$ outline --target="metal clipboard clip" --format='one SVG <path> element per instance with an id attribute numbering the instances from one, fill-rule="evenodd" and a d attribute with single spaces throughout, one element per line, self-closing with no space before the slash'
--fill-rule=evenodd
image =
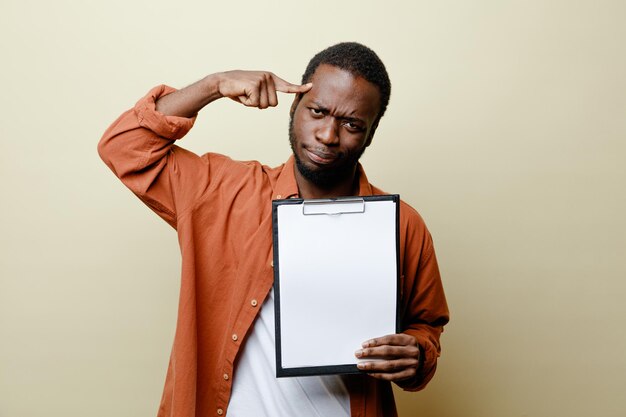
<path id="1" fill-rule="evenodd" d="M 304 200 L 302 206 L 302 215 L 336 215 L 356 213 L 364 213 L 365 209 L 365 200 L 362 198 L 343 198 L 339 199 L 326 199 Z"/>

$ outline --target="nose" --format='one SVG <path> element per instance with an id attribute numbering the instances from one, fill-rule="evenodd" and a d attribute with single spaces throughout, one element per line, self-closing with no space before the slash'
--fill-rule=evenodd
<path id="1" fill-rule="evenodd" d="M 336 121 L 333 117 L 325 117 L 320 122 L 315 135 L 317 140 L 323 144 L 327 146 L 337 145 L 339 142 L 338 125 Z"/>

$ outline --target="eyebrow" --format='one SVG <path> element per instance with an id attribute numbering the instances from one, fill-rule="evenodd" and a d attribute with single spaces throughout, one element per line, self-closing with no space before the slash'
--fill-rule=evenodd
<path id="1" fill-rule="evenodd" d="M 343 116 L 335 116 L 339 119 L 352 122 L 359 122 L 365 124 L 365 122 L 363 119 L 355 117 Z M 320 103 L 314 100 L 310 103 L 314 105 L 319 109 L 319 110 L 325 113 L 330 113 L 330 111 L 327 107 Z"/>

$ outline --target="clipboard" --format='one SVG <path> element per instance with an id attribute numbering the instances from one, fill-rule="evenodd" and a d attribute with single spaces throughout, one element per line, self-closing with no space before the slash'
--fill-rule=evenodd
<path id="1" fill-rule="evenodd" d="M 272 209 L 276 356 L 276 376 L 281 377 L 360 373 L 354 353 L 368 339 L 401 331 L 398 305 L 400 268 L 399 253 L 399 194 L 315 200 L 293 199 L 274 200 Z"/>

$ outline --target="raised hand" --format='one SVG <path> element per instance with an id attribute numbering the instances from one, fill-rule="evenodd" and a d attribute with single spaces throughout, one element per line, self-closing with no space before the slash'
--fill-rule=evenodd
<path id="1" fill-rule="evenodd" d="M 188 117 L 193 117 L 206 105 L 222 97 L 228 97 L 247 106 L 262 109 L 278 105 L 277 92 L 290 93 L 304 93 L 312 89 L 312 84 L 298 85 L 290 83 L 268 71 L 246 71 L 236 70 L 212 74 L 187 87 L 160 98 L 156 103 L 156 110 L 166 115 Z"/>
<path id="2" fill-rule="evenodd" d="M 292 84 L 270 72 L 264 71 L 244 71 L 236 70 L 218 74 L 218 90 L 221 96 L 230 98 L 249 107 L 256 107 L 260 109 L 277 106 L 278 102 L 277 92 L 290 93 L 304 93 L 310 90 L 312 86 L 311 83 L 300 85 Z"/>

